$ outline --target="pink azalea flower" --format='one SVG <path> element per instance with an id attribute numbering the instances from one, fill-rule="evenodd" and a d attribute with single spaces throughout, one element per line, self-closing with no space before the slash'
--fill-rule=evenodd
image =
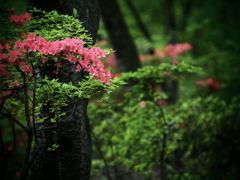
<path id="1" fill-rule="evenodd" d="M 139 103 L 141 108 L 146 108 L 146 104 L 145 101 L 142 101 Z"/>
<path id="2" fill-rule="evenodd" d="M 78 72 L 82 70 L 81 66 L 78 64 L 76 67 L 76 71 Z"/>

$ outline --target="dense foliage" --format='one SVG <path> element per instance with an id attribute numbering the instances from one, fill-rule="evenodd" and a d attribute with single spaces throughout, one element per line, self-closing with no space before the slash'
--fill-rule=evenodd
<path id="1" fill-rule="evenodd" d="M 240 97 L 233 98 L 232 102 L 227 102 L 216 96 L 216 92 L 220 91 L 218 82 L 210 78 L 205 80 L 200 80 L 196 82 L 196 86 L 201 86 L 203 92 L 201 96 L 183 100 L 179 100 L 176 104 L 169 104 L 168 100 L 171 95 L 163 90 L 164 85 L 176 80 L 183 81 L 187 76 L 203 72 L 200 69 L 182 62 L 175 64 L 169 63 L 169 59 L 162 55 L 161 64 L 159 59 L 153 58 L 155 62 L 145 59 L 147 65 L 135 72 L 123 73 L 120 78 L 131 86 L 117 90 L 106 105 L 93 100 L 89 107 L 89 115 L 92 120 L 95 154 L 93 164 L 93 174 L 98 178 L 104 175 L 108 179 L 140 178 L 149 179 L 158 178 L 175 180 L 184 179 L 229 179 L 233 180 L 239 178 L 238 174 L 238 170 L 240 160 L 238 156 L 239 150 L 239 145 L 238 131 L 240 127 L 239 121 L 240 115 L 238 109 L 240 105 L 239 100 Z M 102 122 L 97 120 L 102 118 Z"/>

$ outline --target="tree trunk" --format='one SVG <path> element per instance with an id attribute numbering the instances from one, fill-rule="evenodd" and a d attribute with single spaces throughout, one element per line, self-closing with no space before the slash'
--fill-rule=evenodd
<path id="1" fill-rule="evenodd" d="M 145 37 L 146 38 L 147 38 L 149 42 L 152 42 L 151 34 L 149 32 L 147 28 L 141 18 L 141 17 L 136 8 L 132 2 L 131 0 L 125 0 L 125 4 L 126 3 L 134 18 L 139 29 Z"/>
<path id="2" fill-rule="evenodd" d="M 169 44 L 176 44 L 177 40 L 176 35 L 176 31 L 175 33 L 176 27 L 174 14 L 174 10 L 173 6 L 174 0 L 165 0 L 166 12 L 166 21 L 167 25 L 166 28 L 167 32 L 166 32 L 169 37 L 170 37 Z M 169 84 L 169 87 L 166 87 L 166 92 L 170 94 L 168 101 L 169 104 L 175 104 L 178 98 L 178 91 L 179 87 L 178 82 L 177 80 L 171 80 Z"/>
<path id="3" fill-rule="evenodd" d="M 88 100 L 86 99 L 75 98 L 70 100 L 70 102 L 63 110 L 67 114 L 56 122 L 47 121 L 36 124 L 36 136 L 38 144 L 36 146 L 39 152 L 33 163 L 31 170 L 32 170 L 31 179 L 43 180 L 88 180 L 90 177 L 92 149 L 89 120 L 87 114 L 87 108 Z M 72 15 L 73 8 L 77 9 L 78 13 L 78 18 L 82 21 L 84 26 L 90 33 L 94 41 L 97 33 L 99 21 L 99 13 L 96 1 L 92 0 L 45 0 L 41 1 L 35 0 L 31 0 L 31 1 L 35 7 L 40 8 L 47 11 L 56 10 L 61 14 L 65 14 Z M 62 82 L 77 84 L 84 77 L 83 73 L 76 72 L 74 65 L 66 61 L 67 62 L 62 62 L 58 77 L 59 81 Z M 51 113 L 48 111 L 50 105 L 47 107 L 43 107 L 40 116 L 45 117 L 51 117 Z M 44 69 L 41 73 L 41 77 L 47 75 L 54 78 L 54 75 L 50 73 L 49 69 Z M 51 148 L 55 144 L 59 146 L 53 152 L 46 149 Z"/>
<path id="4" fill-rule="evenodd" d="M 168 32 L 166 32 L 169 37 L 170 37 L 169 44 L 176 44 L 176 38 L 175 25 L 175 21 L 173 9 L 173 0 L 165 0 L 166 12 L 166 25 L 167 23 L 166 30 Z"/>
<path id="5" fill-rule="evenodd" d="M 50 122 L 49 120 L 41 123 L 36 123 L 36 136 L 38 143 L 37 148 L 39 148 L 39 154 L 35 159 L 32 168 L 32 172 L 33 174 L 32 179 L 43 180 L 67 180 L 71 179 L 88 180 L 90 176 L 91 164 L 91 141 L 89 121 L 87 115 L 87 99 L 81 99 L 77 98 L 75 99 L 71 99 L 67 107 L 64 107 L 64 110 L 67 114 L 56 121 L 58 122 Z M 75 66 L 66 62 L 62 63 L 62 67 L 59 74 L 59 81 L 66 82 L 71 82 L 75 83 L 82 79 L 81 73 L 76 73 Z M 49 112 L 48 107 L 43 107 L 42 112 L 40 116 L 44 117 L 51 116 L 51 112 Z M 50 152 L 47 148 L 51 148 L 53 144 L 57 144 L 59 147 Z M 42 72 L 42 74 L 49 74 L 46 72 Z"/>
<path id="6" fill-rule="evenodd" d="M 124 72 L 135 71 L 140 67 L 141 67 L 136 48 L 132 38 L 129 32 L 120 9 L 116 0 L 98 0 L 98 1 L 101 11 L 104 23 L 110 39 L 113 49 L 116 50 L 117 62 L 120 72 Z"/>

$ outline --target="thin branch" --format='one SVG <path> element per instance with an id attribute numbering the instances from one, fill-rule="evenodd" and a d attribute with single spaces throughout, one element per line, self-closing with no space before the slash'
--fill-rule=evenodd
<path id="1" fill-rule="evenodd" d="M 34 80 L 33 98 L 32 113 L 32 118 L 33 128 L 33 132 L 35 136 L 35 143 L 38 144 L 38 140 L 36 130 L 36 123 L 35 114 L 36 100 L 36 77 Z M 33 64 L 32 63 L 33 71 L 34 73 L 35 71 Z"/>
<path id="2" fill-rule="evenodd" d="M 20 180 L 25 180 L 27 177 L 29 171 L 33 163 L 33 162 L 39 153 L 40 151 L 39 152 L 40 146 L 40 144 L 38 144 L 33 153 L 33 154 L 28 163 L 22 170 Z"/>
<path id="3" fill-rule="evenodd" d="M 27 125 L 27 146 L 25 151 L 26 151 L 23 165 L 23 169 L 25 169 L 27 166 L 29 162 L 32 145 L 33 137 L 33 130 L 31 126 L 30 117 L 29 99 L 27 82 L 27 75 L 23 72 L 21 70 L 18 66 L 15 66 L 15 67 L 21 75 L 23 79 L 24 84 L 23 87 L 23 98 L 24 102 L 25 114 Z"/>
<path id="4" fill-rule="evenodd" d="M 16 147 L 16 133 L 15 126 L 13 122 L 14 121 L 10 121 L 12 126 L 13 136 L 13 146 L 11 150 L 11 153 Z"/>
<path id="5" fill-rule="evenodd" d="M 0 110 L 3 110 L 1 109 L 5 106 L 3 106 L 5 102 L 5 100 L 11 97 L 14 93 L 14 91 L 11 92 L 11 93 L 4 98 L 3 97 L 2 102 L 0 106 Z M 2 91 L 1 89 L 0 92 Z"/>
<path id="6" fill-rule="evenodd" d="M 17 124 L 26 132 L 27 132 L 27 127 L 25 127 L 22 123 L 15 119 L 12 115 L 7 109 L 3 107 L 3 110 L 6 111 L 7 114 L 4 114 L 11 119 L 11 120 Z"/>

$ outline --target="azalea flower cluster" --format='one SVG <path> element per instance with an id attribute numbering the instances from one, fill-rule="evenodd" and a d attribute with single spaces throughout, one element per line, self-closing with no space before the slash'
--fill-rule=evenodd
<path id="1" fill-rule="evenodd" d="M 200 80 L 195 81 L 195 85 L 198 86 L 206 87 L 208 90 L 209 92 L 212 88 L 213 89 L 217 91 L 218 91 L 222 88 L 221 87 L 220 83 L 212 78 L 206 78 L 208 79 Z"/>
<path id="2" fill-rule="evenodd" d="M 186 42 L 185 43 L 171 44 L 170 44 L 163 48 L 157 48 L 155 49 L 153 54 L 140 54 L 139 57 L 140 61 L 143 62 L 150 61 L 154 61 L 159 62 L 159 58 L 161 59 L 167 57 L 171 57 L 172 59 L 172 64 L 178 64 L 178 56 L 182 54 L 186 51 L 191 50 L 192 48 L 191 44 L 190 44 Z"/>
<path id="3" fill-rule="evenodd" d="M 164 51 L 160 51 L 157 49 L 155 49 L 154 54 L 159 57 L 161 58 L 168 57 L 172 57 L 172 63 L 174 64 L 178 64 L 177 56 L 178 58 L 178 56 L 186 51 L 191 50 L 192 48 L 191 44 L 190 44 L 186 42 L 185 43 L 171 44 L 167 45 L 164 49 Z"/>
<path id="4" fill-rule="evenodd" d="M 84 41 L 80 39 L 75 39 L 67 38 L 61 41 L 50 42 L 43 38 L 34 34 L 30 33 L 22 42 L 17 40 L 14 44 L 13 48 L 7 44 L 0 46 L 0 51 L 7 51 L 4 53 L 0 53 L 0 70 L 1 68 L 0 77 L 8 75 L 9 73 L 5 68 L 4 62 L 19 66 L 23 72 L 27 72 L 31 76 L 34 74 L 33 70 L 31 66 L 28 62 L 28 54 L 33 53 L 38 54 L 38 57 L 41 63 L 46 63 L 52 57 L 59 57 L 59 59 L 64 58 L 70 62 L 76 65 L 76 71 L 88 71 L 95 79 L 108 85 L 110 84 L 111 74 L 108 70 L 105 69 L 103 63 L 98 59 L 106 56 L 104 51 L 98 47 L 93 47 L 89 49 L 84 47 Z M 61 66 L 61 61 L 57 61 L 55 64 L 57 70 L 54 71 L 57 75 Z"/>
<path id="5" fill-rule="evenodd" d="M 30 13 L 26 12 L 25 14 L 21 15 L 19 15 L 11 14 L 9 18 L 11 23 L 15 23 L 20 25 L 24 25 L 24 23 L 29 21 L 31 18 Z M 13 12 L 13 9 L 12 10 Z"/>

